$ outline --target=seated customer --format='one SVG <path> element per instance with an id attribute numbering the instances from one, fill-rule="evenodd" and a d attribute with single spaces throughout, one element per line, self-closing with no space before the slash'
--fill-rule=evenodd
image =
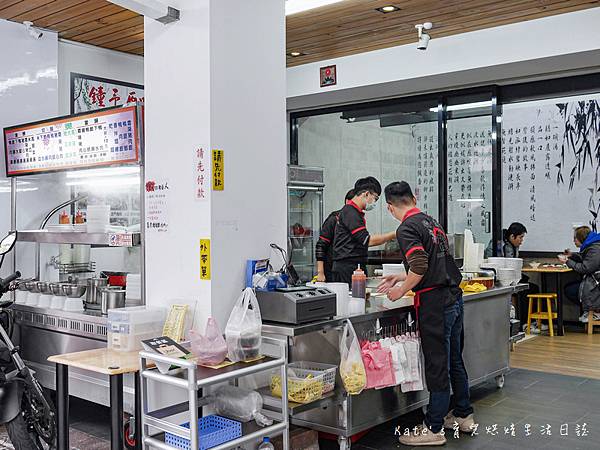
<path id="1" fill-rule="evenodd" d="M 579 253 L 572 253 L 567 250 L 564 255 L 559 255 L 559 260 L 564 263 L 570 268 L 582 276 L 582 282 L 568 284 L 565 288 L 565 295 L 574 302 L 576 298 L 581 303 L 584 312 L 580 319 L 584 323 L 588 321 L 589 311 L 600 311 L 600 233 L 592 232 L 589 227 L 584 226 L 576 228 L 574 236 L 574 244 L 580 249 Z M 594 313 L 594 320 L 600 320 L 600 314 Z"/>
<path id="2" fill-rule="evenodd" d="M 519 222 L 515 222 L 510 225 L 508 229 L 504 229 L 503 232 L 502 240 L 498 256 L 500 257 L 515 258 L 519 258 L 519 247 L 523 244 L 526 233 L 527 235 L 527 230 L 525 226 Z M 487 258 L 494 256 L 493 253 L 492 241 L 490 241 L 483 255 Z"/>

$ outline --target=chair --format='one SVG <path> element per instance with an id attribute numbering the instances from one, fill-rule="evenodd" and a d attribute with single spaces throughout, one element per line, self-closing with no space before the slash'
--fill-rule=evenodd
<path id="1" fill-rule="evenodd" d="M 557 319 L 557 313 L 553 311 L 553 305 L 554 301 L 557 301 L 557 294 L 553 293 L 540 293 L 536 294 L 527 295 L 528 301 L 528 314 L 526 334 L 530 334 L 532 318 L 538 320 L 536 321 L 547 320 L 548 322 L 548 327 L 550 336 L 554 336 L 553 319 Z M 546 311 L 543 310 L 543 304 L 545 300 L 546 306 Z M 536 300 L 536 310 L 533 312 L 533 307 Z M 599 326 L 600 322 L 598 322 Z"/>
<path id="2" fill-rule="evenodd" d="M 589 335 L 593 334 L 593 327 L 596 326 L 600 326 L 600 320 L 594 320 L 594 315 L 600 313 L 600 311 L 589 310 L 588 314 L 588 318 L 587 331 Z"/>

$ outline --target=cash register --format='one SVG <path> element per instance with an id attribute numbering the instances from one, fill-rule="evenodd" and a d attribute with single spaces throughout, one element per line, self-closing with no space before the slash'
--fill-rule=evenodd
<path id="1" fill-rule="evenodd" d="M 291 287 L 279 288 L 272 291 L 266 291 L 257 290 L 256 294 L 260 308 L 262 320 L 293 324 L 298 324 L 332 318 L 336 315 L 336 294 L 324 287 L 301 287 Z"/>

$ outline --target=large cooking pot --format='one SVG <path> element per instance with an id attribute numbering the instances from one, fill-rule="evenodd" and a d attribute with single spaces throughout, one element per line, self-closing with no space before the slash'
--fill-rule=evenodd
<path id="1" fill-rule="evenodd" d="M 108 278 L 89 278 L 87 282 L 86 301 L 85 299 L 86 306 L 95 309 L 100 309 L 100 299 L 98 296 L 98 292 L 100 288 L 107 287 L 108 283 Z"/>
<path id="2" fill-rule="evenodd" d="M 126 298 L 126 290 L 118 287 L 104 287 L 98 289 L 98 296 L 101 307 L 101 311 L 103 315 L 107 315 L 109 309 L 123 308 L 125 306 Z"/>

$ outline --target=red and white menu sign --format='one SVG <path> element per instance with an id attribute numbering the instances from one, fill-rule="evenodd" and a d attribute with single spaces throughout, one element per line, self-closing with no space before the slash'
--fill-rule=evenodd
<path id="1" fill-rule="evenodd" d="M 8 128 L 4 128 L 6 170 L 8 176 L 14 176 L 74 169 L 139 162 L 139 147 L 136 118 L 136 106 L 100 111 L 83 115 L 74 116 L 27 125 Z"/>

